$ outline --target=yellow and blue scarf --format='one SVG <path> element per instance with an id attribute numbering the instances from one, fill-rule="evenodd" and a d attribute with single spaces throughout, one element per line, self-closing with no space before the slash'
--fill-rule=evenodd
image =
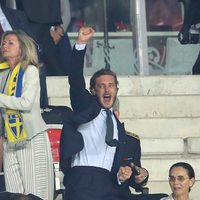
<path id="1" fill-rule="evenodd" d="M 7 62 L 3 62 L 1 63 L 0 64 L 0 70 L 6 69 L 10 68 L 9 67 Z"/>
<path id="2" fill-rule="evenodd" d="M 15 110 L 9 109 L 7 107 L 6 111 L 5 124 L 6 133 L 8 141 L 14 145 L 18 143 L 22 142 L 26 140 L 27 136 L 23 122 L 23 120 L 21 112 L 19 110 Z M 7 81 L 7 87 L 6 94 L 9 96 L 13 96 L 20 97 L 22 92 L 22 83 L 24 72 L 24 71 L 21 66 L 21 63 L 18 63 L 16 67 L 15 67 L 10 75 L 9 79 Z M 8 63 L 5 62 L 0 64 L 0 69 L 4 69 L 8 68 Z"/>

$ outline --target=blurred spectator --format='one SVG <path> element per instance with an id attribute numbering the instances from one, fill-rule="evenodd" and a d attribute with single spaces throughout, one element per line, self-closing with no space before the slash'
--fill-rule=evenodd
<path id="1" fill-rule="evenodd" d="M 72 50 L 69 38 L 67 34 L 67 30 L 71 19 L 70 10 L 70 5 L 68 0 L 60 0 L 61 4 L 61 12 L 62 24 L 50 27 L 50 35 L 51 37 L 49 43 L 47 41 L 47 46 L 44 53 L 49 51 L 49 55 L 46 55 L 46 64 L 48 65 L 47 70 L 47 75 L 68 75 L 68 69 L 70 62 L 71 52 Z M 50 60 L 54 57 L 58 57 L 58 66 L 53 66 L 54 61 Z M 53 38 L 54 45 L 50 44 Z M 49 48 L 52 48 L 53 47 L 52 51 L 50 53 Z"/>
<path id="2" fill-rule="evenodd" d="M 107 7 L 108 25 L 108 31 L 112 31 L 129 30 L 130 28 L 130 0 L 122 0 L 124 1 L 118 0 L 109 0 L 111 1 L 107 1 Z"/>
<path id="3" fill-rule="evenodd" d="M 70 31 L 75 32 L 79 31 L 80 28 L 85 24 L 94 27 L 96 31 L 103 31 L 104 29 L 104 25 L 105 21 L 104 16 L 104 1 L 94 0 L 72 0 L 71 3 L 72 21 L 70 25 Z M 110 1 L 106 1 L 107 5 L 107 17 L 108 31 L 117 31 L 122 29 L 129 30 L 130 28 L 130 0 L 123 0 L 125 1 L 117 0 L 108 0 Z"/>
<path id="4" fill-rule="evenodd" d="M 71 46 L 66 32 L 70 21 L 70 5 L 68 0 L 35 0 L 34 1 L 30 0 L 16 0 L 18 10 L 19 9 L 24 10 L 27 15 L 31 25 L 34 34 L 41 45 L 43 50 L 42 59 L 46 65 L 47 75 L 68 75 L 68 70 L 69 60 L 71 52 Z"/>
<path id="5" fill-rule="evenodd" d="M 179 30 L 182 24 L 182 19 L 180 3 L 178 1 L 170 0 L 146 0 L 146 4 L 147 22 L 148 30 L 151 31 L 174 31 Z"/>

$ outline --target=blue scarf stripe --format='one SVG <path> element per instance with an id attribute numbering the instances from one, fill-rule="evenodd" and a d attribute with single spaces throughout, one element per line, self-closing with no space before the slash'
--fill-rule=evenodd
<path id="1" fill-rule="evenodd" d="M 24 72 L 24 71 L 20 66 L 20 69 L 18 75 L 17 85 L 16 90 L 16 97 L 21 97 L 22 89 L 22 80 Z"/>

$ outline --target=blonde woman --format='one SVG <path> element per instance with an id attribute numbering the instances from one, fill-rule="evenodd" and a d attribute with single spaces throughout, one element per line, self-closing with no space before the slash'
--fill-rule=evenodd
<path id="1" fill-rule="evenodd" d="M 54 183 L 52 159 L 51 151 L 48 136 L 46 131 L 47 127 L 40 114 L 40 86 L 37 53 L 34 42 L 31 38 L 22 31 L 8 31 L 3 34 L 1 41 L 1 53 L 5 62 L 0 64 L 0 68 L 4 68 L 8 67 L 8 69 L 3 71 L 1 75 L 2 78 L 1 82 L 0 105 L 3 114 L 4 124 L 5 124 L 4 129 L 3 143 L 4 147 L 4 156 L 3 160 L 5 179 L 6 190 L 9 192 L 26 194 L 31 193 L 45 200 L 53 200 Z"/>

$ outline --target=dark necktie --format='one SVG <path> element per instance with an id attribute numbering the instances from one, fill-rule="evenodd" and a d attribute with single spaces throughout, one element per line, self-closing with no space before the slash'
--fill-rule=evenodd
<path id="1" fill-rule="evenodd" d="M 108 144 L 110 146 L 116 146 L 118 145 L 118 141 L 115 139 L 113 139 L 114 130 L 113 126 L 114 127 L 113 125 L 112 114 L 111 110 L 107 109 L 105 109 L 107 115 L 106 122 L 107 127 L 106 128 L 106 135 L 105 140 L 106 144 Z"/>

